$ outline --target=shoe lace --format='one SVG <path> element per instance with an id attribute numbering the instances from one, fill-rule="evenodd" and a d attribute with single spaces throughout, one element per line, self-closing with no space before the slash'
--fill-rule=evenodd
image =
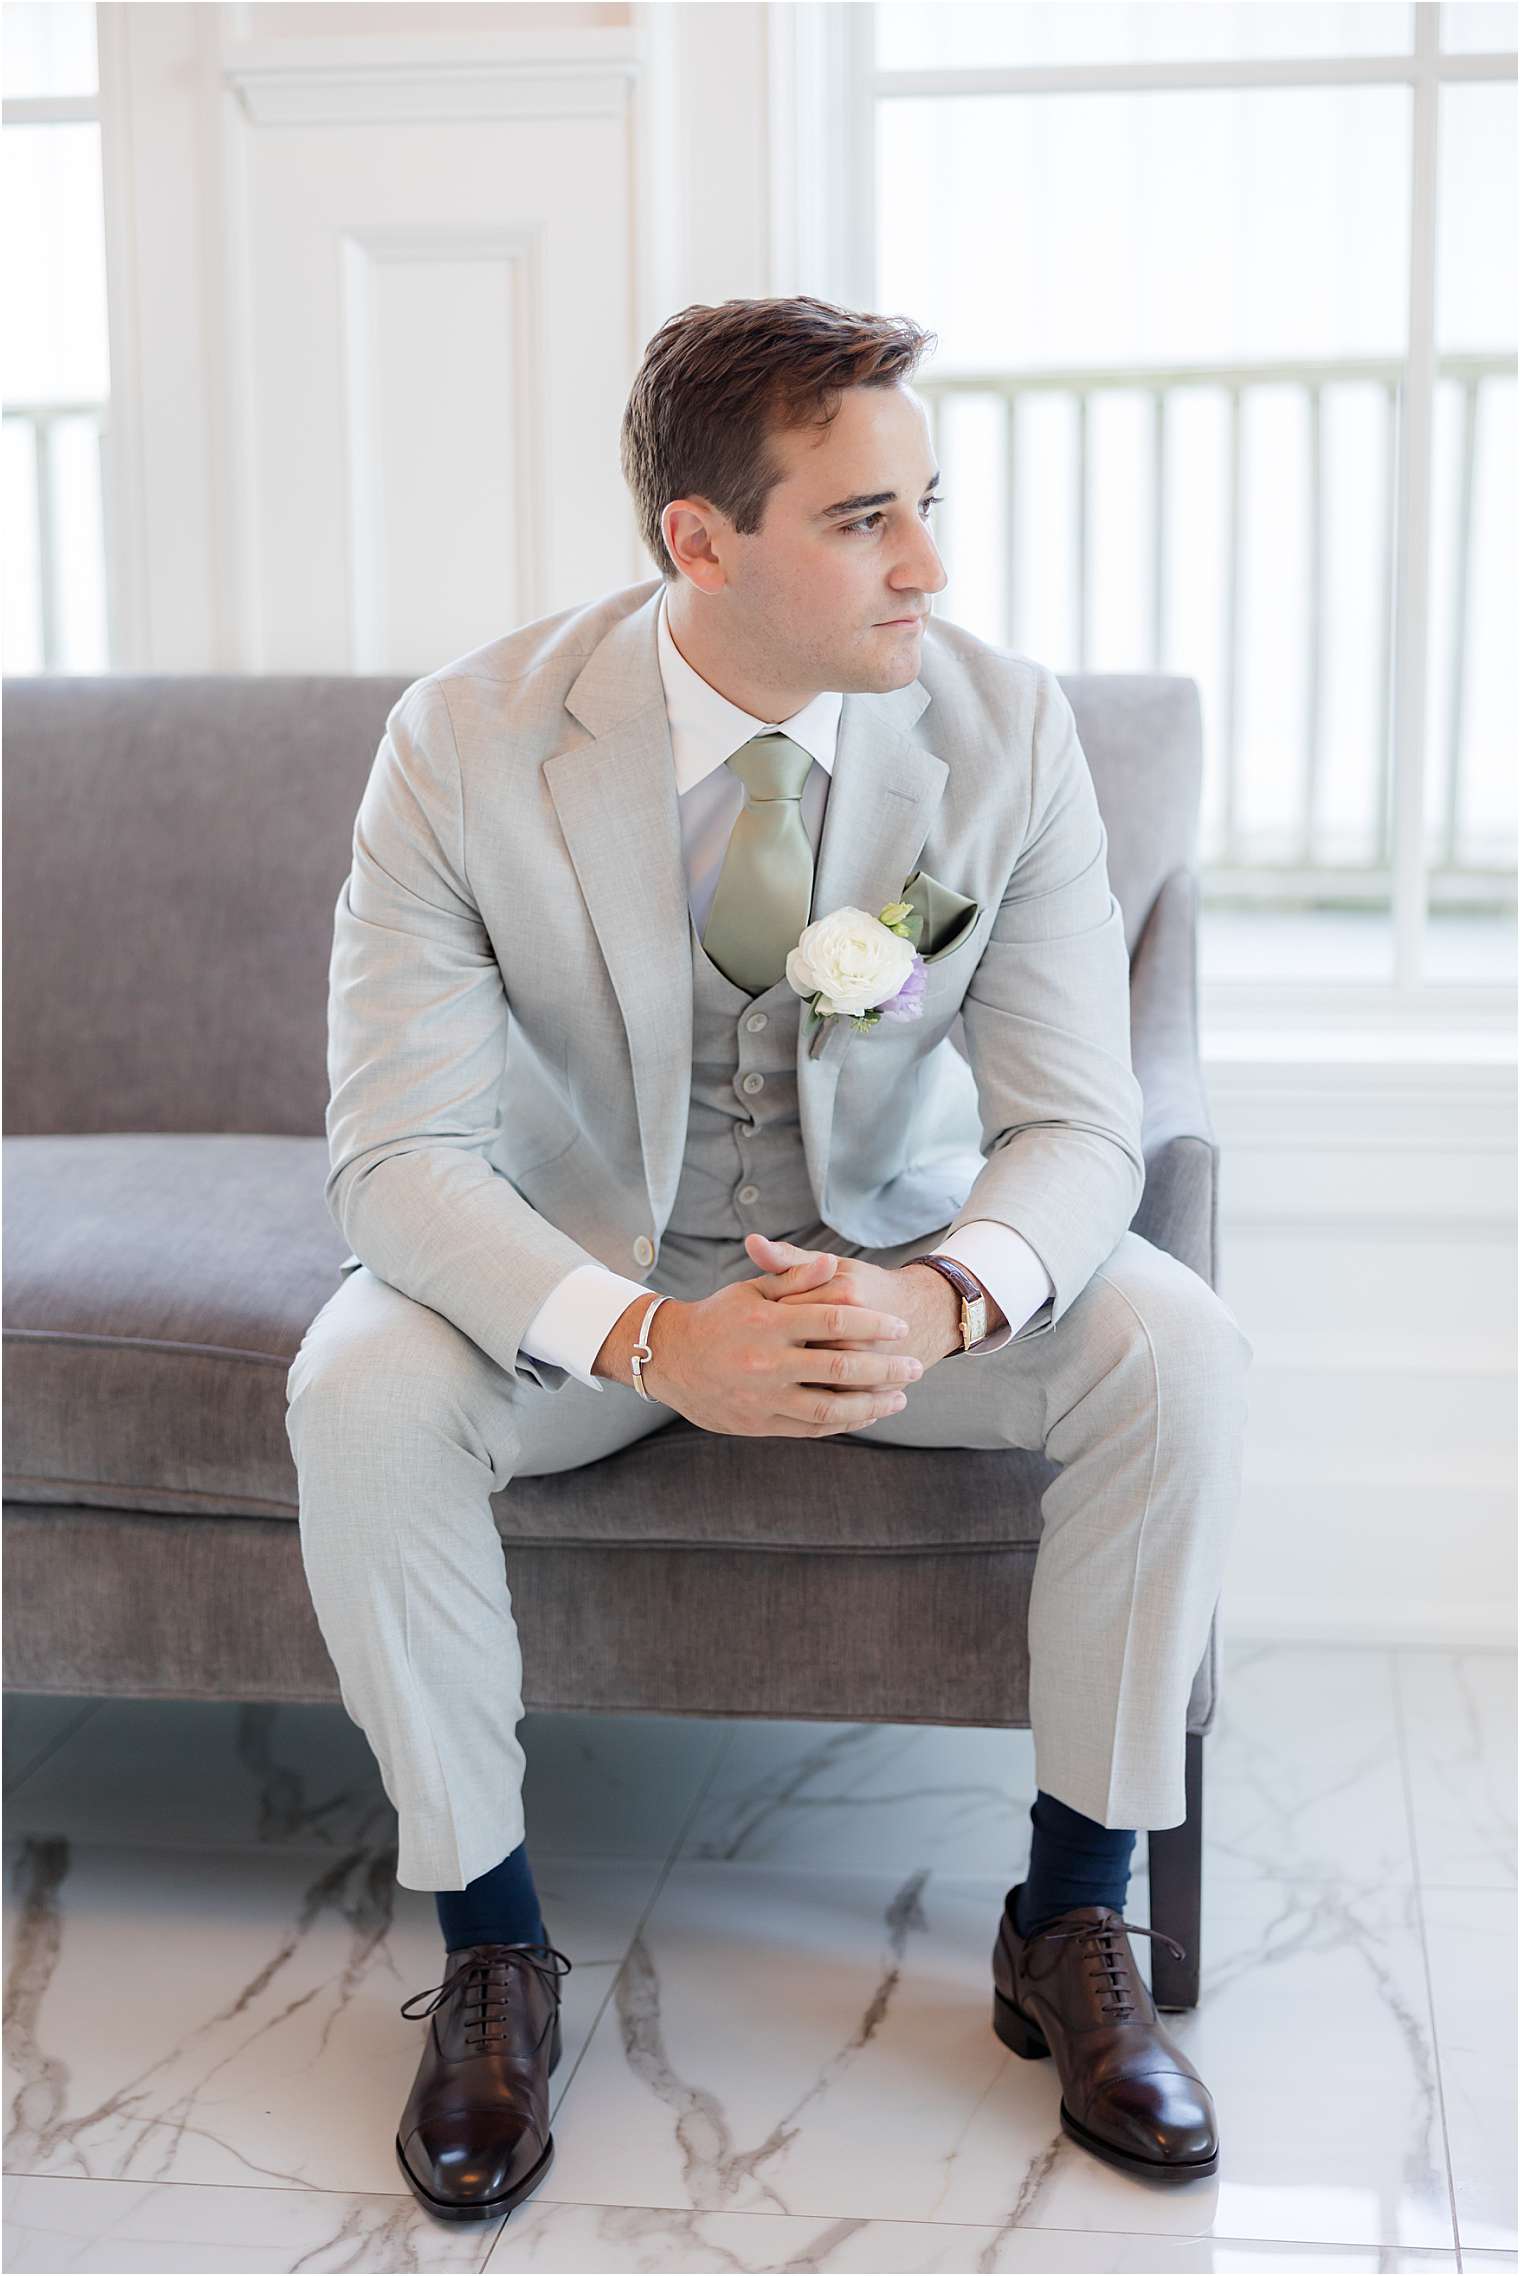
<path id="1" fill-rule="evenodd" d="M 529 1967 L 558 1994 L 558 1979 L 572 1971 L 573 1963 L 553 1945 L 543 1944 L 492 1944 L 476 1948 L 438 1985 L 412 1995 L 398 2012 L 417 2020 L 430 2016 L 450 1998 L 459 1998 L 464 2017 L 465 2045 L 472 2053 L 505 2044 L 512 1967 Z M 430 1998 L 430 2005 L 413 2011 L 416 2000 Z"/>
<path id="2" fill-rule="evenodd" d="M 1165 1944 L 1179 1961 L 1186 1957 L 1186 1949 L 1167 1934 L 1126 1922 L 1119 1914 L 1110 1914 L 1108 1918 L 1099 1922 L 1052 1923 L 1033 1931 L 1025 1941 L 1026 1947 L 1043 1938 L 1090 1940 L 1095 1949 L 1087 1955 L 1091 1974 L 1093 1962 L 1102 1976 L 1099 1985 L 1100 2012 L 1106 2020 L 1118 2021 L 1132 2018 L 1136 2011 L 1129 1961 L 1122 1939 L 1127 1934 L 1140 1934 Z"/>

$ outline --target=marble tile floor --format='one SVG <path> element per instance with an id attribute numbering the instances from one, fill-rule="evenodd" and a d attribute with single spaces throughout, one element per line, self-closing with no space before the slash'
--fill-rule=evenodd
<path id="1" fill-rule="evenodd" d="M 1257 1644 L 1225 1638 L 1222 1711 L 1208 1739 L 1202 2001 L 1168 2023 L 1211 2086 L 1222 2120 L 1220 2172 L 1178 2190 L 1104 2167 L 1060 2133 L 1055 2065 L 1019 2062 L 991 2035 L 989 1958 L 1001 1900 L 1026 1861 L 1035 1766 L 1028 1732 L 533 1715 L 525 1721 L 529 1847 L 551 1937 L 569 1957 L 551 2175 L 505 2224 L 438 2224 L 399 2183 L 391 2143 L 426 2028 L 396 2011 L 445 1969 L 431 1898 L 394 1883 L 394 1819 L 364 1739 L 340 1708 L 5 1698 L 6 2019 L 5 2268 L 10 2271 L 563 2270 L 1515 2270 L 1515 1660 L 1507 1654 Z M 1149 1925 L 1143 1838 L 1126 1913 Z"/>

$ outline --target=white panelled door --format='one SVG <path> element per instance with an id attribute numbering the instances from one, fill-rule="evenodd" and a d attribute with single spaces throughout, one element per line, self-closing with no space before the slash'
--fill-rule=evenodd
<path id="1" fill-rule="evenodd" d="M 618 428 L 639 352 L 633 333 L 630 191 L 631 33 L 573 26 L 555 39 L 227 41 L 220 60 L 227 97 L 229 379 L 239 646 L 248 671 L 424 672 L 528 620 L 644 574 L 618 464 Z"/>

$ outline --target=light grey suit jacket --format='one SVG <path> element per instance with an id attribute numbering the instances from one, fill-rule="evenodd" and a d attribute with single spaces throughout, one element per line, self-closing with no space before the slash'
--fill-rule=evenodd
<path id="1" fill-rule="evenodd" d="M 533 1314 L 570 1269 L 592 1261 L 644 1278 L 668 1219 L 682 1166 L 689 1103 L 692 1015 L 689 909 L 672 754 L 656 648 L 657 578 L 528 625 L 416 680 L 392 708 L 355 822 L 352 867 L 337 900 L 329 998 L 328 1206 L 359 1265 L 451 1320 L 505 1369 L 557 1390 L 568 1372 L 519 1348 Z M 922 1018 L 861 1033 L 842 1017 L 798 1033 L 799 1130 L 820 1220 L 860 1246 L 885 1248 L 980 1217 L 1004 1221 L 1027 1239 L 1051 1273 L 1053 1326 L 1130 1224 L 1143 1188 L 1139 1088 L 1129 1065 L 1128 970 L 1121 915 L 1108 884 L 1105 835 L 1070 706 L 1052 670 L 934 617 L 923 634 L 920 678 L 888 694 L 846 694 L 815 874 L 814 917 L 848 903 L 875 914 L 918 868 L 981 905 L 971 929 L 927 962 Z M 967 1057 L 948 1036 L 961 1013 Z"/>

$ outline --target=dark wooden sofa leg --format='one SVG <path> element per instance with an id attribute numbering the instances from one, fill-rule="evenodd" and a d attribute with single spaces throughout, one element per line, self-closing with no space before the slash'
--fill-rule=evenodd
<path id="1" fill-rule="evenodd" d="M 1185 1748 L 1185 1821 L 1179 1826 L 1147 1832 L 1150 1893 L 1149 1927 L 1170 1936 L 1185 1948 L 1186 1957 L 1179 1962 L 1164 1945 L 1149 1941 L 1152 1995 L 1159 2011 L 1178 2012 L 1196 2007 L 1199 1998 L 1203 1803 L 1203 1734 L 1187 1733 Z"/>

